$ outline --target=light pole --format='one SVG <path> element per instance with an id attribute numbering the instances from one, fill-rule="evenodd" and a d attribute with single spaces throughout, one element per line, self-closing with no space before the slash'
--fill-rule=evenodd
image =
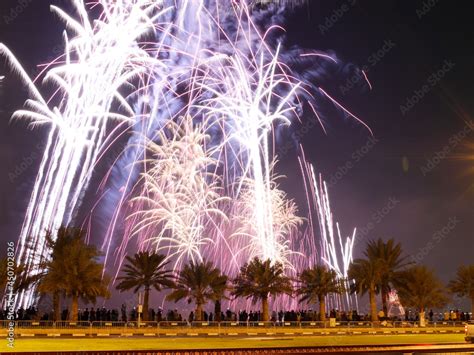
<path id="1" fill-rule="evenodd" d="M 138 310 L 137 308 L 138 316 L 138 328 L 140 328 L 141 315 L 142 311 L 141 297 L 141 293 L 139 291 L 138 294 Z"/>

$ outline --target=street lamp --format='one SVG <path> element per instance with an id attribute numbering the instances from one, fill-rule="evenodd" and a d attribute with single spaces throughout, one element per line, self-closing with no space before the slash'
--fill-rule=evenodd
<path id="1" fill-rule="evenodd" d="M 139 291 L 138 294 L 138 310 L 137 308 L 138 316 L 138 328 L 140 328 L 141 315 L 142 311 L 141 297 L 141 293 Z"/>

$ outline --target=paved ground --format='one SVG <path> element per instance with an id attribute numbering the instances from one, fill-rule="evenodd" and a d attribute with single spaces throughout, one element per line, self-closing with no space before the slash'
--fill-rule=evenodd
<path id="1" fill-rule="evenodd" d="M 353 345 L 400 344 L 422 344 L 426 346 L 432 344 L 465 344 L 463 334 L 406 334 L 404 335 L 364 335 L 350 336 L 344 335 L 310 336 L 248 337 L 189 337 L 183 338 L 161 337 L 140 337 L 76 338 L 53 338 L 47 337 L 21 338 L 15 339 L 13 350 L 8 349 L 6 341 L 3 337 L 4 346 L 0 346 L 0 352 L 76 351 L 98 350 L 152 350 L 209 349 L 250 348 L 327 346 L 342 345 L 348 346 Z"/>

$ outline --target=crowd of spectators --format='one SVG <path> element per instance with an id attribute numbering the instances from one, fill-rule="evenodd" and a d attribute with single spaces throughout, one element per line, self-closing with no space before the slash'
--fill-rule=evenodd
<path id="1" fill-rule="evenodd" d="M 21 308 L 17 309 L 14 315 L 15 319 L 18 320 L 34 320 L 38 318 L 38 310 L 34 307 L 30 307 L 26 309 Z M 8 312 L 5 310 L 1 310 L 0 308 L 0 320 L 4 320 L 9 318 Z"/>
<path id="2" fill-rule="evenodd" d="M 78 310 L 78 321 L 91 322 L 136 322 L 138 319 L 138 311 L 135 306 L 129 310 L 124 303 L 120 310 L 116 309 L 96 308 L 92 307 Z M 234 312 L 229 309 L 221 313 L 219 318 L 212 312 L 203 312 L 201 320 L 205 322 L 213 322 L 217 321 L 246 323 L 261 322 L 263 318 L 260 310 L 256 311 L 250 311 L 242 310 Z M 307 310 L 273 311 L 270 315 L 270 321 L 277 324 L 282 324 L 286 322 L 298 323 L 303 322 L 311 322 L 320 320 L 319 313 L 311 309 Z M 176 309 L 165 311 L 161 308 L 155 309 L 150 307 L 148 315 L 148 321 L 163 322 L 186 322 L 190 324 L 196 321 L 196 316 L 192 310 L 186 318 Z M 431 309 L 425 316 L 427 320 L 431 322 L 450 321 L 469 321 L 471 317 L 470 313 L 459 310 L 450 310 L 440 313 L 435 313 Z M 356 321 L 370 321 L 370 315 L 361 315 L 356 310 L 348 311 L 341 311 L 333 309 L 325 315 L 327 319 L 333 318 L 337 321 L 347 322 Z M 27 309 L 19 308 L 15 314 L 15 320 L 35 320 L 50 321 L 54 319 L 52 311 L 40 314 L 34 306 Z M 383 312 L 379 312 L 379 321 L 419 321 L 419 314 L 409 310 L 402 316 L 388 318 L 383 316 Z M 66 308 L 61 311 L 60 319 L 63 321 L 70 319 L 70 310 Z M 7 313 L 0 309 L 0 319 L 7 319 Z M 140 319 L 143 320 L 143 314 Z"/>

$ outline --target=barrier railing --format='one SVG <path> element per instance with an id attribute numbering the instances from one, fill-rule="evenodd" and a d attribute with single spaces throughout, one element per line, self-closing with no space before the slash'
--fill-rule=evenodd
<path id="1" fill-rule="evenodd" d="M 324 322 L 318 321 L 284 322 L 251 322 L 233 321 L 211 322 L 163 321 L 159 322 L 155 321 L 132 321 L 128 322 L 116 321 L 95 321 L 91 322 L 87 321 L 28 321 L 14 321 L 16 329 L 34 329 L 43 328 L 66 329 L 76 329 L 95 328 L 99 329 L 116 328 L 159 328 L 167 329 L 182 328 L 254 328 L 310 328 L 314 329 L 323 328 L 351 328 L 355 329 L 384 328 L 413 328 L 420 327 L 419 322 L 407 321 L 384 321 L 380 322 L 358 321 L 344 321 L 330 322 L 329 320 Z M 426 322 L 426 327 L 437 328 L 464 327 L 467 322 L 457 321 L 442 321 L 440 322 Z M 0 327 L 4 329 L 8 327 L 11 321 L 7 320 L 0 320 Z"/>
<path id="2" fill-rule="evenodd" d="M 15 327 L 20 328 L 50 328 L 54 327 L 54 322 L 50 321 L 16 321 L 15 323 Z"/>
<path id="3" fill-rule="evenodd" d="M 189 327 L 190 325 L 188 322 L 184 321 L 163 321 L 158 323 L 159 327 L 162 328 L 167 329 L 172 328 Z"/>
<path id="4" fill-rule="evenodd" d="M 349 323 L 348 321 L 348 326 L 352 328 L 364 328 L 373 327 L 374 324 L 372 322 L 366 321 L 350 321 Z"/>
<path id="5" fill-rule="evenodd" d="M 462 324 L 466 324 L 468 322 L 462 321 L 439 321 L 435 322 L 427 322 L 428 325 L 435 327 L 454 327 L 458 326 Z"/>
<path id="6" fill-rule="evenodd" d="M 159 323 L 155 321 L 139 321 L 141 322 L 135 321 L 130 321 L 129 323 L 128 321 L 126 326 L 129 328 L 157 328 Z"/>
<path id="7" fill-rule="evenodd" d="M 94 321 L 93 323 L 92 321 L 90 326 L 93 328 L 105 329 L 114 328 L 123 328 L 127 327 L 127 323 L 126 322 L 116 321 Z"/>
<path id="8" fill-rule="evenodd" d="M 90 328 L 91 323 L 88 321 L 60 321 L 56 322 L 52 322 L 54 323 L 54 328 L 63 329 L 67 329 L 72 328 L 76 329 L 77 328 Z"/>
<path id="9" fill-rule="evenodd" d="M 0 327 L 3 328 L 7 328 L 11 325 L 9 324 L 13 321 L 7 320 L 0 320 Z"/>

